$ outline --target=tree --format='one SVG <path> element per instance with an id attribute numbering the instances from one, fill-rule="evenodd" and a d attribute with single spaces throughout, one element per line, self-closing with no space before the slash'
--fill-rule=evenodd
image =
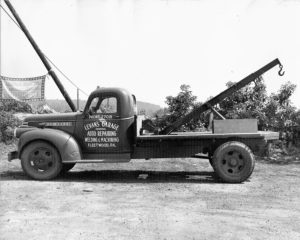
<path id="1" fill-rule="evenodd" d="M 286 127 L 296 124 L 295 117 L 296 108 L 291 103 L 290 98 L 295 90 L 296 85 L 289 82 L 283 84 L 277 93 L 273 93 L 269 96 L 267 95 L 264 80 L 260 77 L 252 84 L 246 86 L 225 99 L 219 104 L 221 113 L 227 118 L 256 118 L 258 121 L 258 127 L 260 130 L 267 129 L 269 130 L 284 131 Z M 234 83 L 228 81 L 227 87 L 231 87 Z"/>
<path id="2" fill-rule="evenodd" d="M 190 86 L 185 84 L 180 86 L 180 91 L 177 96 L 173 97 L 174 96 L 167 96 L 165 101 L 168 106 L 168 110 L 172 117 L 175 119 L 184 115 L 189 112 L 193 107 L 197 98 L 196 96 L 193 96 L 191 89 L 190 91 Z"/>
<path id="3" fill-rule="evenodd" d="M 196 101 L 197 97 L 193 95 L 189 85 L 184 84 L 180 86 L 180 92 L 175 97 L 171 96 L 167 96 L 165 101 L 168 106 L 168 108 L 159 114 L 163 113 L 162 117 L 157 117 L 156 125 L 162 128 L 166 127 L 193 110 L 193 109 L 200 104 Z M 200 126 L 198 120 L 195 120 L 188 123 L 181 127 L 181 130 L 192 130 Z"/>
<path id="4" fill-rule="evenodd" d="M 286 82 L 288 83 L 283 84 L 277 93 L 273 93 L 269 96 L 268 101 L 265 107 L 264 111 L 266 116 L 268 127 L 275 130 L 281 131 L 285 131 L 287 127 L 297 124 L 296 120 L 297 118 L 296 109 L 291 103 L 290 98 L 296 89 L 296 85 L 290 82 Z"/>
<path id="5" fill-rule="evenodd" d="M 266 91 L 266 86 L 262 77 L 259 77 L 254 83 L 250 84 L 235 92 L 230 96 L 224 99 L 219 105 L 219 110 L 222 115 L 229 119 L 233 119 L 235 118 L 239 119 L 248 118 L 258 118 L 258 123 L 259 129 L 265 128 L 265 123 L 266 117 L 264 111 L 265 107 L 268 97 Z M 226 85 L 228 88 L 234 85 L 234 82 L 227 82 Z"/>
<path id="6" fill-rule="evenodd" d="M 283 84 L 277 93 L 273 93 L 269 96 L 267 95 L 265 82 L 262 77 L 250 84 L 237 91 L 220 102 L 216 108 L 218 111 L 228 119 L 233 119 L 256 118 L 258 121 L 258 130 L 274 130 L 284 132 L 288 127 L 300 125 L 300 111 L 296 111 L 296 108 L 291 103 L 290 98 L 295 90 L 296 85 L 289 82 Z M 201 104 L 195 100 L 197 100 L 196 96 L 193 95 L 189 85 L 180 85 L 180 91 L 175 97 L 171 96 L 166 97 L 166 101 L 168 108 L 160 112 L 161 116 L 157 116 L 156 126 L 163 128 L 171 124 L 188 113 Z M 202 127 L 207 123 L 209 110 L 199 116 L 200 121 L 195 119 L 181 127 L 181 130 L 193 130 L 196 128 Z M 233 82 L 228 82 L 225 86 L 230 87 L 235 83 Z"/>

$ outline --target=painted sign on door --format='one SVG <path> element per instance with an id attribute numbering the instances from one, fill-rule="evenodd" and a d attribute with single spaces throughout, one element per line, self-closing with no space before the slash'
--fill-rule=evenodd
<path id="1" fill-rule="evenodd" d="M 119 124 L 117 123 L 112 122 L 112 120 L 100 119 L 87 123 L 84 124 L 85 137 L 84 140 L 88 148 L 115 148 L 118 146 L 119 140 L 118 129 L 119 131 Z"/>

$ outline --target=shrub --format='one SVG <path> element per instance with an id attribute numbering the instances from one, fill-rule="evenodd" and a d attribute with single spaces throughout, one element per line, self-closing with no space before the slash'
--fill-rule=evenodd
<path id="1" fill-rule="evenodd" d="M 13 129 L 21 124 L 21 121 L 17 118 L 11 113 L 10 112 L 0 111 L 0 141 L 2 141 L 7 142 L 11 140 L 13 136 L 12 135 L 12 131 Z"/>
<path id="2" fill-rule="evenodd" d="M 30 105 L 28 103 L 22 102 L 13 101 L 1 102 L 0 100 L 0 111 L 13 112 L 17 112 L 32 113 L 32 109 Z"/>
<path id="3" fill-rule="evenodd" d="M 13 115 L 15 112 L 19 112 L 32 113 L 32 109 L 30 105 L 26 103 L 14 101 L 10 101 L 6 102 L 0 102 L 0 142 L 2 141 L 8 143 L 13 139 L 13 129 L 21 124 L 21 120 L 20 120 Z"/>

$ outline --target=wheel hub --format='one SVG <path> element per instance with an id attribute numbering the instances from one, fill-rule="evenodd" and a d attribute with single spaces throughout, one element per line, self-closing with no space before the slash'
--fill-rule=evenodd
<path id="1" fill-rule="evenodd" d="M 241 153 L 237 151 L 229 151 L 224 155 L 222 163 L 222 167 L 225 172 L 231 174 L 237 174 L 242 171 L 242 170 L 244 166 L 244 159 Z"/>
<path id="2" fill-rule="evenodd" d="M 238 164 L 238 160 L 234 158 L 231 158 L 229 161 L 229 165 L 233 167 L 237 166 Z"/>
<path id="3" fill-rule="evenodd" d="M 41 148 L 40 148 L 33 150 L 30 157 L 32 160 L 32 167 L 36 169 L 38 171 L 46 171 L 53 166 L 53 156 L 52 152 L 47 149 Z"/>
<path id="4" fill-rule="evenodd" d="M 38 164 L 43 164 L 45 162 L 44 159 L 35 159 L 34 162 L 35 164 L 40 165 Z"/>

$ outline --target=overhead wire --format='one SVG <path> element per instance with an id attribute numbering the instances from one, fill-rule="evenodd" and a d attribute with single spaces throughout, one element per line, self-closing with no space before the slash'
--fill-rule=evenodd
<path id="1" fill-rule="evenodd" d="M 68 77 L 53 63 L 54 62 L 50 60 L 49 57 L 48 57 L 44 54 L 43 54 L 52 65 L 66 78 L 72 85 L 78 89 L 84 94 L 87 96 L 89 96 L 88 94 L 81 89 Z"/>
<path id="2" fill-rule="evenodd" d="M 72 85 L 81 91 L 84 95 L 89 96 L 89 95 L 75 84 L 70 78 L 66 76 L 67 75 L 63 73 L 62 70 L 59 69 L 50 58 L 43 53 L 43 54 L 52 65 L 67 79 Z M 23 32 L 21 28 L 14 18 L 10 15 L 6 9 L 1 5 L 3 4 L 0 4 L 0 6 L 11 20 L 12 20 L 19 29 Z"/>

